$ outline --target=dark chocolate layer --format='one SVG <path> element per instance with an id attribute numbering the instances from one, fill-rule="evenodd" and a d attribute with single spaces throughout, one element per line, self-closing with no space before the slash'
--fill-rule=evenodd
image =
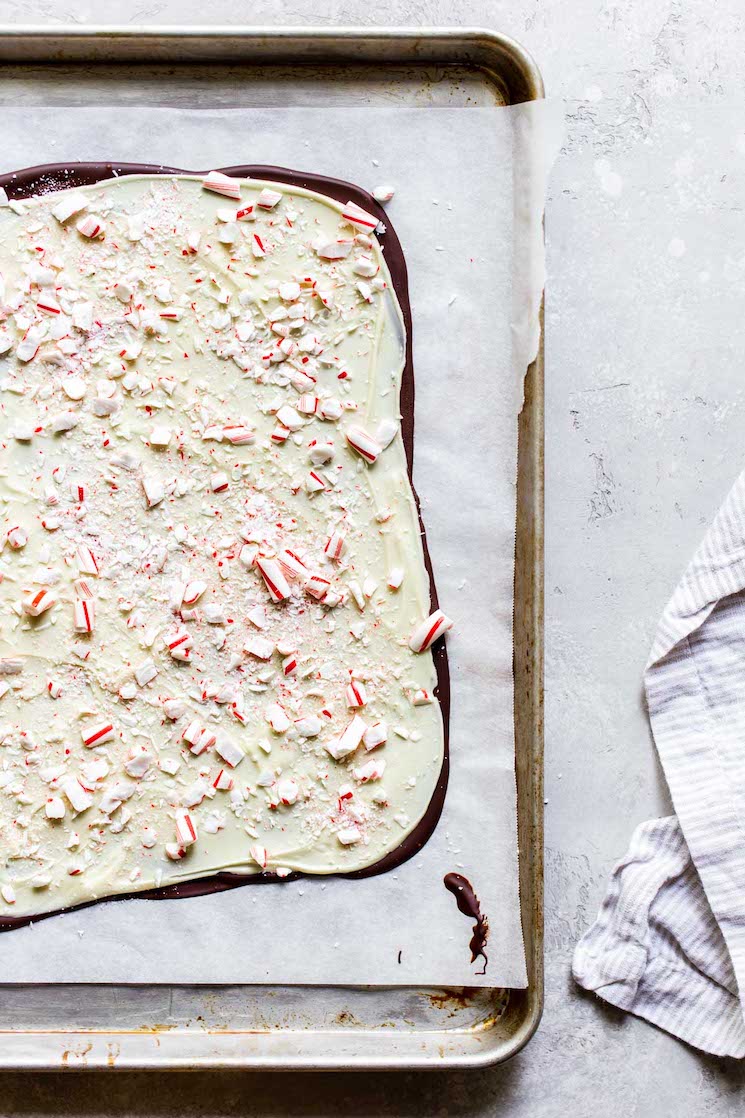
<path id="1" fill-rule="evenodd" d="M 418 513 L 426 568 L 430 580 L 431 610 L 438 608 L 437 592 L 417 495 L 413 487 L 414 419 L 414 376 L 412 356 L 412 321 L 406 265 L 401 244 L 383 209 L 366 190 L 338 179 L 271 166 L 252 165 L 220 168 L 223 173 L 240 178 L 265 179 L 311 190 L 344 203 L 351 200 L 379 218 L 386 228 L 379 238 L 403 315 L 406 332 L 406 357 L 400 397 L 401 427 L 409 475 Z M 273 884 L 287 882 L 303 877 L 322 880 L 326 877 L 364 878 L 394 869 L 415 855 L 431 837 L 441 814 L 449 775 L 449 739 L 450 683 L 445 641 L 440 639 L 432 651 L 438 679 L 436 691 L 441 707 L 444 732 L 444 757 L 437 783 L 425 815 L 396 849 L 365 869 L 332 875 L 309 875 L 294 873 L 282 879 L 271 873 L 245 875 L 223 872 L 179 884 L 145 891 L 102 897 L 101 901 L 132 898 L 163 899 L 200 896 L 249 884 Z M 0 186 L 5 188 L 10 198 L 24 198 L 134 174 L 207 174 L 162 166 L 131 163 L 81 163 L 62 165 L 40 165 L 0 176 Z M 91 901 L 71 908 L 29 917 L 0 917 L 0 932 L 99 902 Z"/>
<path id="2" fill-rule="evenodd" d="M 459 911 L 475 921 L 472 935 L 469 945 L 471 952 L 471 962 L 475 962 L 480 956 L 484 962 L 481 974 L 485 973 L 489 961 L 485 951 L 489 932 L 488 920 L 482 913 L 479 900 L 469 880 L 459 873 L 452 872 L 445 875 L 443 882 L 447 890 L 454 895 Z"/>

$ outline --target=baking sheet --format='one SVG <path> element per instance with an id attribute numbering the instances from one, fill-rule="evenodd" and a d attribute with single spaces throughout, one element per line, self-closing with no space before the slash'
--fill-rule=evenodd
<path id="1" fill-rule="evenodd" d="M 540 221 L 544 183 L 523 181 L 522 160 L 541 146 L 541 104 L 507 109 L 436 110 L 380 109 L 235 111 L 38 108 L 4 112 L 3 171 L 34 163 L 105 159 L 162 162 L 187 168 L 266 162 L 338 176 L 370 188 L 387 181 L 398 187 L 389 209 L 407 256 L 414 321 L 414 363 L 417 397 L 414 471 L 442 606 L 457 624 L 448 641 L 452 686 L 450 786 L 441 822 L 423 852 L 394 872 L 360 881 L 310 879 L 177 901 L 110 902 L 0 936 L 0 979 L 5 982 L 316 983 L 524 986 L 526 980 L 518 901 L 512 700 L 512 606 L 517 418 L 524 369 L 535 350 L 542 269 Z M 472 882 L 491 925 L 486 973 L 470 962 L 471 922 L 459 912 L 441 880 L 450 871 L 463 872 Z"/>

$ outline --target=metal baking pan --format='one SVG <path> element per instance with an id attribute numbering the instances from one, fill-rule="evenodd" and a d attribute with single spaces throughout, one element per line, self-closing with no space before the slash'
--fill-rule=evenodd
<path id="1" fill-rule="evenodd" d="M 508 1059 L 528 1041 L 539 1022 L 543 999 L 543 346 L 528 372 L 519 429 L 514 635 L 515 715 L 521 905 L 529 978 L 527 990 L 258 986 L 185 987 L 0 985 L 0 1068 L 116 1067 L 139 1068 L 245 1067 L 271 1069 L 478 1067 Z M 0 104 L 99 104 L 105 95 L 119 103 L 254 106 L 335 103 L 467 107 L 516 103 L 543 97 L 542 77 L 530 56 L 513 40 L 490 31 L 457 29 L 55 28 L 16 27 L 0 31 Z"/>

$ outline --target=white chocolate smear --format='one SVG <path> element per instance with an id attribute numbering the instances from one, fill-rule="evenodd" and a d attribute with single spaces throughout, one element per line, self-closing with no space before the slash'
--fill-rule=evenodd
<path id="1" fill-rule="evenodd" d="M 429 586 L 399 424 L 399 393 L 406 349 L 403 322 L 378 239 L 364 210 L 283 184 L 212 177 L 206 184 L 192 176 L 131 176 L 26 201 L 0 210 L 0 504 L 0 916 L 22 916 L 210 875 L 219 871 L 329 874 L 368 868 L 401 844 L 427 810 L 443 760 L 443 730 L 430 644 L 452 624 L 439 612 L 430 618 Z"/>

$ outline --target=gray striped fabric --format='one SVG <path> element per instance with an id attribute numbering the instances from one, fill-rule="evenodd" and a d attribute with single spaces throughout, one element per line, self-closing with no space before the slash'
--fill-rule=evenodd
<path id="1" fill-rule="evenodd" d="M 644 823 L 634 832 L 629 850 L 615 868 L 598 919 L 575 948 L 573 970 L 576 982 L 617 1006 L 637 1014 L 702 1050 L 719 1055 L 745 1057 L 745 1016 L 738 990 L 745 992 L 745 474 L 733 488 L 666 609 L 659 626 L 644 677 L 652 730 L 677 815 Z"/>

